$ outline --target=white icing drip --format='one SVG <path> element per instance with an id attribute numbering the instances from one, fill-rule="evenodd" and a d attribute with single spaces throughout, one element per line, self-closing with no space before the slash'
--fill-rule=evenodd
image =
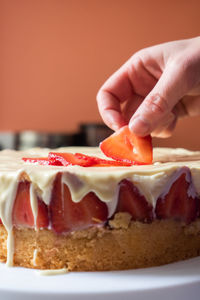
<path id="1" fill-rule="evenodd" d="M 13 266 L 13 262 L 14 250 L 14 238 L 13 231 L 12 229 L 8 229 L 7 245 L 7 258 L 6 265 L 9 267 Z"/>
<path id="2" fill-rule="evenodd" d="M 38 204 L 36 192 L 34 186 L 34 184 L 31 184 L 30 187 L 30 201 L 31 207 L 33 214 L 34 218 L 34 222 L 35 228 L 37 228 L 36 225 L 37 220 L 38 208 Z"/>
<path id="3" fill-rule="evenodd" d="M 193 168 L 190 168 L 192 177 L 192 181 L 195 189 L 198 195 L 200 195 L 200 181 L 199 177 L 200 171 L 198 168 L 191 167 Z"/>
<path id="4" fill-rule="evenodd" d="M 111 197 L 110 195 L 108 201 L 105 201 L 105 199 L 102 195 L 98 190 L 88 186 L 88 182 L 80 180 L 80 178 L 79 178 L 73 174 L 66 172 L 62 174 L 62 186 L 63 188 L 63 184 L 67 185 L 70 190 L 72 198 L 72 201 L 77 202 L 81 201 L 89 192 L 94 192 L 100 199 L 106 203 L 108 210 L 108 218 L 110 218 L 113 214 L 116 208 L 117 204 L 119 188 L 117 183 L 112 192 L 112 193 Z M 108 186 L 107 184 L 103 186 L 104 190 Z M 63 191 L 62 189 L 62 193 L 63 195 Z"/>
<path id="5" fill-rule="evenodd" d="M 138 189 L 140 192 L 152 206 L 154 210 L 157 200 L 160 194 L 163 190 L 163 188 L 168 182 L 174 171 L 175 170 L 169 170 L 171 171 L 165 173 L 163 172 L 149 176 L 137 175 L 133 175 L 130 179 Z"/>
<path id="6" fill-rule="evenodd" d="M 33 253 L 33 257 L 32 261 L 34 266 L 37 266 L 36 260 L 37 258 L 38 251 L 36 248 Z"/>
<path id="7" fill-rule="evenodd" d="M 195 198 L 197 195 L 197 193 L 195 189 L 194 184 L 191 177 L 192 177 L 191 174 L 190 170 L 188 169 L 189 172 L 186 172 L 186 180 L 188 181 L 189 185 L 187 192 L 189 197 Z"/>
<path id="8" fill-rule="evenodd" d="M 46 169 L 41 169 L 41 166 L 42 165 L 38 166 L 40 169 L 40 171 L 39 172 L 35 172 L 35 171 L 29 164 L 30 168 L 25 169 L 25 171 L 28 175 L 32 183 L 33 183 L 36 189 L 37 186 L 38 194 L 40 191 L 40 195 L 45 204 L 49 205 L 51 198 L 51 193 L 53 184 L 55 177 L 58 172 L 58 170 L 49 170 L 45 168 L 46 166 L 42 166 Z"/>
<path id="9" fill-rule="evenodd" d="M 189 185 L 187 192 L 189 197 L 195 198 L 197 194 L 192 181 L 191 176 L 190 169 L 186 167 L 183 167 L 178 169 L 174 172 L 173 173 L 171 177 L 168 177 L 168 180 L 166 184 L 164 186 L 163 184 L 162 192 L 159 196 L 162 198 L 166 198 L 164 197 L 168 194 L 170 189 L 172 185 L 181 175 L 185 173 L 186 177 L 185 178 Z"/>
<path id="10" fill-rule="evenodd" d="M 5 226 L 8 235 L 7 240 L 7 266 L 11 266 L 13 265 L 14 243 L 13 231 L 12 216 L 12 211 L 14 202 L 16 195 L 18 185 L 18 181 L 20 176 L 20 171 L 16 172 L 18 173 L 3 174 L 5 173 L 0 174 L 0 217 L 4 226 Z"/>
<path id="11" fill-rule="evenodd" d="M 111 218 L 115 211 L 118 203 L 119 188 L 119 184 L 115 190 L 115 193 L 113 199 L 112 197 L 111 201 L 107 202 L 106 203 L 108 210 L 108 218 Z"/>
<path id="12" fill-rule="evenodd" d="M 60 275 L 65 274 L 69 272 L 67 268 L 62 268 L 64 269 L 54 269 L 40 270 L 36 270 L 36 274 L 44 276 L 49 276 Z"/>

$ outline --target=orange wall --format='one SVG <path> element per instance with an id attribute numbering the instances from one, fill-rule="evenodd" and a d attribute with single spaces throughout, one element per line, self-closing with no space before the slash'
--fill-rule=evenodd
<path id="1" fill-rule="evenodd" d="M 26 129 L 69 132 L 76 129 L 79 123 L 86 122 L 100 121 L 95 99 L 97 91 L 106 78 L 113 72 L 133 53 L 139 49 L 154 44 L 176 39 L 186 38 L 199 35 L 200 27 L 200 0 L 171 0 L 166 1 L 158 0 L 45 0 L 0 0 L 0 29 L 0 90 L 0 130 L 13 130 L 17 131 Z M 167 141 L 156 141 L 155 144 L 182 146 L 193 148 L 200 148 L 200 142 L 192 134 L 193 130 L 200 126 L 199 117 L 193 120 L 184 121 L 178 127 L 173 138 Z"/>

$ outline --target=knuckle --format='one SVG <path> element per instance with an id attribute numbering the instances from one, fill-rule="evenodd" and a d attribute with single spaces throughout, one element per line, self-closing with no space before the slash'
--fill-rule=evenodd
<path id="1" fill-rule="evenodd" d="M 171 64 L 171 66 L 174 70 L 175 71 L 179 70 L 180 78 L 182 78 L 183 84 L 186 90 L 190 90 L 192 88 L 199 77 L 198 75 L 199 69 L 197 71 L 196 62 L 196 61 L 193 55 L 188 55 L 186 52 L 185 55 L 180 55 L 178 56 L 170 62 Z"/>
<path id="2" fill-rule="evenodd" d="M 104 107 L 107 103 L 107 101 L 106 101 L 108 97 L 106 92 L 102 89 L 100 89 L 97 94 L 96 99 L 98 106 L 100 109 L 104 108 Z"/>
<path id="3" fill-rule="evenodd" d="M 103 98 L 101 96 L 102 92 L 103 91 L 99 90 L 96 96 L 96 100 L 98 104 L 99 103 L 101 102 L 101 98 Z"/>
<path id="4" fill-rule="evenodd" d="M 159 127 L 158 125 L 153 132 L 152 136 L 160 137 L 165 138 L 172 136 L 172 134 L 176 126 L 177 121 L 177 117 L 172 113 L 170 114 L 169 114 L 163 122 L 159 123 Z"/>
<path id="5" fill-rule="evenodd" d="M 184 75 L 187 75 L 191 68 L 191 61 L 190 56 L 189 58 L 186 54 L 184 57 L 180 56 L 179 56 L 171 62 L 173 68 L 175 71 L 178 67 L 180 75 L 182 75 L 184 79 Z"/>
<path id="6" fill-rule="evenodd" d="M 137 52 L 132 56 L 130 62 L 132 63 L 129 63 L 128 68 L 129 73 L 131 73 L 142 66 L 140 65 L 143 65 L 143 62 L 144 50 L 142 50 L 144 49 L 140 50 Z"/>
<path id="7" fill-rule="evenodd" d="M 142 50 L 140 50 L 136 52 L 132 57 L 133 60 L 135 61 L 139 61 L 139 63 L 142 59 L 142 55 L 143 57 L 144 51 Z"/>
<path id="8" fill-rule="evenodd" d="M 158 94 L 150 95 L 146 100 L 146 105 L 147 109 L 155 113 L 156 114 L 166 114 L 170 110 L 168 101 L 163 97 L 160 94 L 156 93 Z"/>

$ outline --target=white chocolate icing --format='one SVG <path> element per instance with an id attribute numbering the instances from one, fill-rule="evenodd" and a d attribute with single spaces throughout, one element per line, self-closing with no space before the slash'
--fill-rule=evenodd
<path id="1" fill-rule="evenodd" d="M 31 208 L 33 213 L 34 221 L 35 229 L 36 227 L 36 223 L 38 211 L 38 205 L 37 198 L 36 194 L 37 196 L 35 189 L 34 190 L 34 185 L 33 182 L 30 186 L 30 200 Z"/>
<path id="2" fill-rule="evenodd" d="M 155 208 L 157 199 L 176 170 L 185 166 L 191 170 L 193 184 L 197 193 L 200 194 L 200 151 L 193 152 L 184 149 L 154 148 L 154 163 L 151 165 L 136 165 L 128 167 L 90 167 L 70 166 L 66 167 L 58 166 L 48 166 L 24 162 L 21 157 L 47 157 L 50 149 L 43 149 L 35 148 L 25 151 L 21 151 L 5 150 L 0 152 L 0 217 L 8 233 L 8 239 L 7 244 L 8 248 L 7 265 L 12 265 L 14 249 L 12 230 L 12 209 L 16 194 L 18 184 L 21 174 L 27 174 L 31 181 L 30 196 L 31 205 L 36 225 L 37 216 L 37 193 L 47 205 L 50 203 L 50 198 L 53 182 L 58 172 L 62 172 L 62 182 L 69 187 L 73 201 L 78 202 L 88 193 L 92 191 L 107 205 L 110 217 L 112 216 L 117 205 L 119 182 L 124 179 L 130 179 L 139 190 L 142 195 L 144 195 L 148 202 Z M 100 157 L 105 159 L 105 157 L 98 148 L 64 148 L 54 149 L 55 152 L 77 152 Z M 37 251 L 33 256 L 34 260 Z"/>
<path id="3" fill-rule="evenodd" d="M 38 251 L 36 248 L 33 252 L 33 257 L 32 261 L 34 266 L 37 266 L 37 261 L 36 263 Z"/>
<path id="4" fill-rule="evenodd" d="M 60 269 L 52 269 L 40 270 L 36 270 L 36 274 L 43 276 L 52 276 L 65 274 L 69 272 L 67 268 L 64 268 Z"/>

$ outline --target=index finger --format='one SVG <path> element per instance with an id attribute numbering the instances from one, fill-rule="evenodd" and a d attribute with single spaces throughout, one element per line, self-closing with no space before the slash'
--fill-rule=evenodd
<path id="1" fill-rule="evenodd" d="M 104 121 L 108 126 L 114 130 L 116 130 L 123 126 L 127 124 L 127 123 L 123 117 L 121 109 L 121 103 L 122 103 L 133 94 L 133 89 L 127 73 L 127 69 L 123 66 L 109 78 L 101 88 L 97 95 L 97 102 L 100 113 Z"/>
<path id="2" fill-rule="evenodd" d="M 105 123 L 114 130 L 116 130 L 123 126 L 127 124 L 127 117 L 131 118 L 129 113 L 127 116 L 126 111 L 122 112 L 122 108 L 121 104 L 127 100 L 131 101 L 132 113 L 134 113 L 138 107 L 138 96 L 145 98 L 155 85 L 157 81 L 157 79 L 152 73 L 149 69 L 150 66 L 154 65 L 151 57 L 148 52 L 144 56 L 144 52 L 135 54 L 116 72 L 109 78 L 101 88 L 97 96 L 97 101 L 99 110 L 102 117 Z M 123 117 L 123 112 L 126 114 Z"/>

